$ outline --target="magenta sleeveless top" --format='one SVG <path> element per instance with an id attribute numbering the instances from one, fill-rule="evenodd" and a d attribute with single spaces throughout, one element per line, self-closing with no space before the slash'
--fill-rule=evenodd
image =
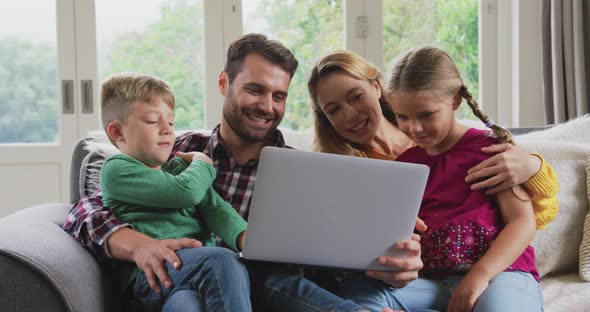
<path id="1" fill-rule="evenodd" d="M 433 276 L 443 276 L 454 273 L 465 273 L 482 257 L 504 226 L 499 208 L 496 204 L 493 196 L 485 195 L 483 191 L 472 191 L 465 181 L 467 170 L 493 155 L 482 153 L 480 148 L 498 143 L 487 131 L 472 128 L 449 150 L 439 155 L 429 156 L 424 148 L 414 147 L 401 154 L 397 160 L 407 162 L 425 164 L 431 169 L 419 214 L 428 226 L 427 232 L 421 233 L 423 271 Z M 521 271 L 531 273 L 538 282 L 539 276 L 535 264 L 534 249 L 530 245 L 505 271 Z"/>

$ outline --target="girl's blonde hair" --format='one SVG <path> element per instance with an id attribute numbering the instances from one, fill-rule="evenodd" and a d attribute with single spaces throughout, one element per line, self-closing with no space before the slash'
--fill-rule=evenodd
<path id="1" fill-rule="evenodd" d="M 315 134 L 313 146 L 314 151 L 358 156 L 362 155 L 358 145 L 347 141 L 338 134 L 324 113 L 319 106 L 317 100 L 317 87 L 321 79 L 333 73 L 342 73 L 359 80 L 364 80 L 370 83 L 377 82 L 383 91 L 382 77 L 377 68 L 353 52 L 343 50 L 333 52 L 325 56 L 319 60 L 312 69 L 308 82 L 308 90 L 311 100 Z M 388 121 L 395 125 L 395 118 L 386 96 L 382 93 L 379 102 L 384 116 Z"/>
<path id="2" fill-rule="evenodd" d="M 511 132 L 493 123 L 487 115 L 482 111 L 465 84 L 455 63 L 449 55 L 442 50 L 435 47 L 426 46 L 408 52 L 397 60 L 392 70 L 388 84 L 387 91 L 388 97 L 399 91 L 416 93 L 416 96 L 453 97 L 459 92 L 462 98 L 464 98 L 474 114 L 487 126 L 492 129 L 500 141 L 513 144 Z"/>

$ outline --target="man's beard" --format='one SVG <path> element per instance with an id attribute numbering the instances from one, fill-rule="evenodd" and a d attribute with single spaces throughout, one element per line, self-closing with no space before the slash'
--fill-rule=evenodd
<path id="1" fill-rule="evenodd" d="M 248 113 L 263 116 L 268 116 L 268 114 L 254 110 L 248 111 L 239 110 L 237 101 L 234 98 L 232 90 L 230 89 L 225 99 L 223 114 L 225 120 L 234 133 L 244 140 L 254 143 L 267 140 L 273 134 L 281 120 L 281 119 L 270 121 L 274 123 L 274 124 L 264 132 L 250 130 L 244 119 L 249 118 L 246 114 Z"/>

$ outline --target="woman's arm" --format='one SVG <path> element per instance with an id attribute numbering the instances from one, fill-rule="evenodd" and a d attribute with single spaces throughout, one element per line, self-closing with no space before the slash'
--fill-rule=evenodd
<path id="1" fill-rule="evenodd" d="M 448 311 L 471 311 L 476 301 L 483 292 L 488 287 L 489 281 L 502 272 L 516 260 L 520 256 L 530 243 L 534 237 L 536 229 L 536 225 L 531 202 L 519 199 L 512 190 L 506 190 L 497 194 L 497 199 L 503 219 L 506 225 L 492 244 L 486 253 L 481 257 L 464 278 L 453 293 L 449 305 Z"/>

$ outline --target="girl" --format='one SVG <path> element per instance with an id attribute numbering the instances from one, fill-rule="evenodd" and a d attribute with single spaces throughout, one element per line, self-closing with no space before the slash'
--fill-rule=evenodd
<path id="1" fill-rule="evenodd" d="M 357 55 L 347 51 L 337 51 L 321 59 L 313 69 L 308 85 L 314 109 L 316 134 L 315 149 L 319 151 L 386 159 L 394 159 L 414 144 L 410 139 L 416 139 L 419 146 L 430 139 L 423 135 L 413 136 L 406 126 L 416 124 L 414 120 L 400 112 L 401 119 L 395 119 L 387 100 L 381 91 L 380 75 L 374 66 L 370 65 Z M 495 193 L 527 180 L 526 185 L 534 196 L 535 214 L 538 227 L 542 228 L 555 217 L 557 210 L 556 194 L 558 185 L 552 168 L 539 157 L 528 155 L 508 144 L 500 144 L 486 136 L 470 154 L 480 157 L 469 157 L 468 161 L 461 164 L 462 172 L 456 174 L 454 184 L 463 184 L 462 194 L 451 187 L 453 193 L 435 192 L 448 196 L 452 203 L 462 203 L 460 197 L 472 192 L 465 182 L 465 175 L 469 173 L 467 183 L 482 177 L 488 178 L 475 184 L 470 188 L 493 187 L 485 193 Z M 430 267 L 429 249 L 435 248 L 428 239 L 437 231 L 433 218 L 429 217 L 424 221 L 431 227 L 422 237 L 425 271 L 442 280 L 417 279 L 404 289 L 394 289 L 376 280 L 357 275 L 346 278 L 340 285 L 340 295 L 351 298 L 368 308 L 377 311 L 383 306 L 412 311 L 427 308 L 446 309 L 453 285 L 458 285 L 463 273 L 474 262 L 473 258 L 455 267 L 440 256 L 436 259 L 448 264 L 445 268 Z M 412 66 L 404 68 L 404 74 L 396 84 L 392 84 L 393 99 L 401 103 L 394 95 L 423 96 L 436 88 L 426 88 L 421 78 L 428 79 L 423 71 L 425 67 L 433 66 L 427 57 L 410 57 Z M 480 269 L 476 270 L 457 289 L 449 308 L 456 311 L 461 303 L 467 311 L 485 287 Z M 534 232 L 534 218 L 528 218 L 533 212 L 524 192 L 508 190 L 497 196 L 513 202 L 516 193 L 526 201 L 517 200 L 521 220 L 533 221 L 532 231 Z M 455 130 L 468 130 L 457 125 L 452 114 L 455 102 L 451 105 L 444 122 L 434 125 Z M 537 284 L 533 277 L 536 271 L 533 266 L 522 277 L 529 286 L 533 285 L 539 307 L 541 302 Z M 447 97 L 460 102 L 460 97 L 456 96 L 462 84 L 454 63 L 448 58 L 460 83 L 455 83 Z M 512 254 L 515 258 L 521 254 L 532 237 L 529 223 L 529 237 L 521 234 L 521 250 Z M 492 255 L 494 269 L 502 271 L 512 263 L 500 269 L 496 261 L 499 248 L 492 248 L 486 255 Z M 396 273 L 368 272 L 369 276 L 385 281 Z M 501 273 L 491 284 L 496 284 L 513 276 L 519 277 L 520 273 L 514 273 L 505 278 Z M 503 224 L 497 224 L 495 229 L 489 228 L 487 239 L 495 236 Z M 408 90 L 408 73 L 413 70 L 416 81 Z M 480 150 L 487 152 L 508 151 L 488 159 Z M 452 147 L 455 142 L 444 140 L 438 148 Z M 490 212 L 488 217 L 499 217 L 497 210 L 488 207 Z M 445 82 L 449 81 L 449 74 L 435 77 Z M 477 284 L 478 288 L 475 292 L 467 294 L 466 290 Z M 460 241 L 463 245 L 474 244 L 472 235 L 467 242 Z M 527 259 L 531 261 L 532 249 L 527 248 Z M 485 251 L 486 245 L 476 241 L 481 251 Z M 426 111 L 417 120 L 425 119 L 430 112 Z M 510 234 L 514 226 L 509 226 L 504 232 Z M 448 276 L 437 271 L 458 273 Z M 399 62 L 405 64 L 408 55 Z M 487 269 L 486 260 L 480 265 Z M 512 212 L 506 217 L 516 217 Z M 533 159 L 541 159 L 540 165 Z M 489 275 L 491 271 L 484 271 Z"/>

